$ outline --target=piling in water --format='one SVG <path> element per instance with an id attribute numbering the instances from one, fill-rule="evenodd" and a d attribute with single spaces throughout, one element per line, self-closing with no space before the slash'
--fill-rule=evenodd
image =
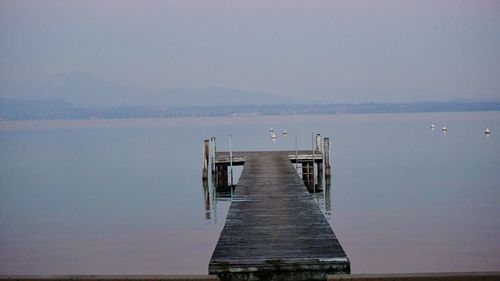
<path id="1" fill-rule="evenodd" d="M 202 176 L 204 180 L 207 179 L 208 179 L 208 171 L 210 155 L 210 141 L 207 139 L 204 140 L 203 151 L 203 171 Z"/>

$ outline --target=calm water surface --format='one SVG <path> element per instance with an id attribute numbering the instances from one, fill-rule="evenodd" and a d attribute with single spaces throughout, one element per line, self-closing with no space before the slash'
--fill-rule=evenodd
<path id="1" fill-rule="evenodd" d="M 219 150 L 228 150 L 227 135 L 232 133 L 234 150 L 294 149 L 294 134 L 298 135 L 299 148 L 310 148 L 312 131 L 332 138 L 332 187 L 329 197 L 321 193 L 315 195 L 319 205 L 325 212 L 350 259 L 353 273 L 455 271 L 500 270 L 500 112 L 482 113 L 397 114 L 174 119 L 0 122 L 0 274 L 206 274 L 209 260 L 223 226 L 230 202 L 222 199 L 211 207 L 210 219 L 206 219 L 201 173 L 203 139 L 216 135 Z M 290 134 L 286 137 L 279 134 L 276 143 L 270 142 L 268 130 L 271 126 L 278 132 L 286 128 Z M 483 130 L 487 127 L 493 130 L 490 137 L 485 136 Z M 439 128 L 445 124 L 449 129 L 444 135 Z M 437 130 L 430 130 L 430 123 L 436 124 Z"/>

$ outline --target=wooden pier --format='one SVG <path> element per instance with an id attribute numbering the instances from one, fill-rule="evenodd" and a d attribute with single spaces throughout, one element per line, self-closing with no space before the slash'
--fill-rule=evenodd
<path id="1" fill-rule="evenodd" d="M 315 170 L 317 175 L 323 170 L 324 153 L 320 150 L 300 151 L 271 151 L 233 152 L 232 160 L 227 152 L 207 153 L 213 155 L 212 166 L 208 162 L 207 167 L 213 166 L 215 178 L 223 177 L 218 184 L 227 184 L 227 166 L 229 161 L 234 165 L 245 165 L 235 189 L 225 224 L 209 264 L 209 273 L 218 275 L 223 280 L 326 280 L 327 274 L 350 273 L 350 262 L 326 219 L 306 187 L 307 182 L 314 184 Z M 301 163 L 302 177 L 298 174 L 293 163 Z"/>

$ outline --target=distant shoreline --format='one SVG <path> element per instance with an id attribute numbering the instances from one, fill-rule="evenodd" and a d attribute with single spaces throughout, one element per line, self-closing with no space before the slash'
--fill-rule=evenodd
<path id="1" fill-rule="evenodd" d="M 304 122 L 320 122 L 330 120 L 334 115 L 337 120 L 347 120 L 362 118 L 392 118 L 389 116 L 401 114 L 405 115 L 409 114 L 414 115 L 424 114 L 420 118 L 426 119 L 430 122 L 434 119 L 436 114 L 459 113 L 472 114 L 469 118 L 474 118 L 475 114 L 500 114 L 500 111 L 463 111 L 461 112 L 409 112 L 387 113 L 332 114 L 313 114 L 287 115 L 221 116 L 195 117 L 160 117 L 138 118 L 75 119 L 15 120 L 0 120 L 0 130 L 37 129 L 72 129 L 95 128 L 126 128 L 135 127 L 158 128 L 171 128 L 187 126 L 209 126 L 215 122 L 220 125 L 230 125 L 236 122 L 263 122 L 271 124 L 284 119 L 293 120 L 301 120 Z"/>
<path id="2" fill-rule="evenodd" d="M 78 107 L 59 100 L 30 100 L 26 101 L 18 100 L 0 99 L 0 120 L 77 120 L 100 119 L 127 119 L 160 118 L 205 117 L 261 116 L 315 115 L 356 114 L 393 113 L 456 112 L 500 111 L 500 102 L 488 101 L 456 101 L 434 102 L 398 103 L 368 103 L 350 104 L 346 103 L 332 104 L 317 104 L 307 105 L 303 104 L 263 105 L 217 106 L 192 106 L 170 107 L 141 106 L 101 107 Z"/>

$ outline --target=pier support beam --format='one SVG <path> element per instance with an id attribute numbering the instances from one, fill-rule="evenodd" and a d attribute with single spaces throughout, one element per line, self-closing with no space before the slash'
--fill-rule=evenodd
<path id="1" fill-rule="evenodd" d="M 228 185 L 228 166 L 226 165 L 217 165 L 216 167 L 217 183 L 217 187 L 227 187 Z"/>
<path id="2" fill-rule="evenodd" d="M 314 178 L 313 176 L 313 172 L 314 166 L 313 162 L 303 162 L 302 165 L 302 178 L 304 182 L 307 187 L 311 187 L 313 183 Z"/>

